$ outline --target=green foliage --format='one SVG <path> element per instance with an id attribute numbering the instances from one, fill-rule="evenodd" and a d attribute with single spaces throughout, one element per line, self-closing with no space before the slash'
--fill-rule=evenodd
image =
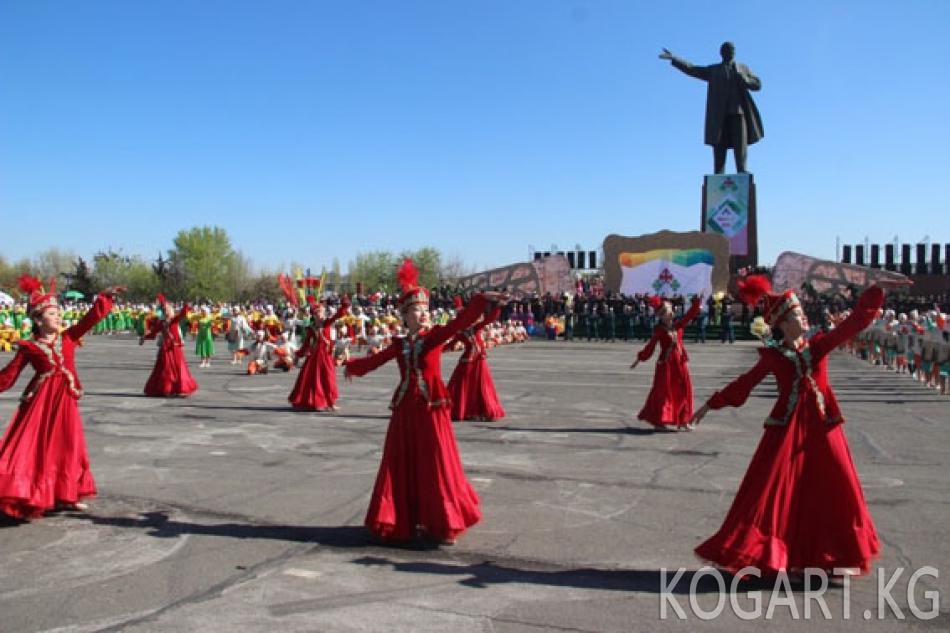
<path id="1" fill-rule="evenodd" d="M 97 290 L 94 279 L 93 272 L 83 258 L 79 257 L 74 264 L 74 268 L 70 282 L 69 289 L 75 290 L 80 292 L 86 297 L 91 297 Z"/>
<path id="2" fill-rule="evenodd" d="M 84 288 L 80 288 L 79 275 L 79 263 L 85 264 L 81 259 L 76 264 L 72 287 L 90 297 L 98 290 L 113 286 L 127 286 L 126 298 L 132 301 L 150 301 L 156 295 L 160 288 L 159 280 L 151 265 L 138 256 L 130 256 L 110 249 L 96 254 L 93 259 L 94 264 L 93 283 Z"/>
<path id="3" fill-rule="evenodd" d="M 263 301 L 268 303 L 277 304 L 285 300 L 284 296 L 277 281 L 278 273 L 272 273 L 268 271 L 262 271 L 260 275 L 249 279 L 247 285 L 237 296 L 241 301 Z"/>
<path id="4" fill-rule="evenodd" d="M 395 275 L 398 261 L 395 254 L 385 251 L 371 251 L 357 254 L 355 260 L 349 263 L 349 282 L 355 287 L 355 283 L 362 283 L 365 294 L 371 294 L 378 291 L 387 292 L 396 292 L 396 282 Z"/>
<path id="5" fill-rule="evenodd" d="M 55 248 L 47 249 L 34 258 L 10 263 L 0 254 L 0 286 L 17 296 L 16 279 L 20 274 L 31 274 L 45 278 L 54 274 L 58 276 L 60 290 L 66 290 L 64 275 L 69 278 L 70 288 L 90 297 L 103 288 L 118 285 L 129 288 L 126 297 L 132 301 L 150 301 L 160 291 L 170 298 L 192 301 L 254 301 L 283 302 L 284 298 L 277 284 L 277 273 L 268 271 L 253 272 L 251 260 L 233 248 L 225 228 L 204 226 L 180 230 L 166 256 L 160 252 L 155 261 L 147 261 L 137 255 L 128 255 L 112 248 L 98 252 L 90 263 L 72 254 Z M 472 273 L 458 257 L 444 259 L 440 251 L 432 246 L 397 253 L 380 250 L 357 254 L 345 273 L 335 257 L 326 273 L 327 289 L 342 292 L 353 292 L 359 282 L 365 294 L 377 292 L 397 293 L 396 272 L 404 257 L 410 256 L 418 267 L 420 284 L 429 288 L 441 286 L 445 279 Z M 287 272 L 294 276 L 297 269 L 305 270 L 305 266 L 295 263 Z"/>
<path id="6" fill-rule="evenodd" d="M 235 285 L 236 271 L 243 262 L 239 254 L 234 251 L 227 233 L 223 228 L 204 226 L 179 231 L 174 240 L 174 245 L 168 254 L 170 273 L 166 279 L 168 293 L 176 298 L 213 301 L 230 300 L 235 296 L 237 289 Z"/>
<path id="7" fill-rule="evenodd" d="M 14 264 L 10 263 L 3 255 L 0 255 L 0 288 L 1 288 L 7 291 L 11 291 L 16 288 L 17 270 Z"/>
<path id="8" fill-rule="evenodd" d="M 419 272 L 419 284 L 424 287 L 432 288 L 441 285 L 441 254 L 439 250 L 433 247 L 423 247 L 414 251 L 406 250 L 399 254 L 399 263 L 407 256 L 412 259 Z"/>
<path id="9" fill-rule="evenodd" d="M 64 251 L 54 247 L 41 252 L 33 259 L 33 272 L 38 276 L 46 283 L 49 278 L 56 277 L 58 288 L 64 288 L 64 282 L 63 275 L 72 272 L 76 258 L 75 253 L 68 251 Z"/>

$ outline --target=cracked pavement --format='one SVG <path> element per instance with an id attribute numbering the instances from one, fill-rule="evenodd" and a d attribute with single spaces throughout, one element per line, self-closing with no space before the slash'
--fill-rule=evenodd
<path id="1" fill-rule="evenodd" d="M 496 423 L 468 422 L 455 425 L 465 469 L 481 497 L 484 518 L 453 547 L 386 547 L 375 543 L 361 527 L 381 451 L 396 374 L 394 363 L 353 383 L 340 382 L 340 413 L 294 413 L 285 401 L 295 375 L 277 373 L 247 378 L 227 362 L 221 349 L 211 369 L 192 368 L 201 390 L 189 399 L 150 399 L 140 395 L 155 352 L 124 337 L 88 337 L 76 360 L 87 394 L 80 404 L 99 494 L 87 512 L 54 514 L 33 523 L 0 526 L 0 631 L 131 632 L 282 631 L 546 631 L 759 630 L 766 616 L 745 621 L 730 609 L 707 621 L 690 608 L 690 585 L 702 610 L 712 609 L 720 596 L 713 577 L 701 574 L 691 549 L 718 529 L 758 440 L 775 391 L 768 383 L 759 386 L 744 408 L 711 412 L 696 433 L 657 433 L 635 419 L 652 381 L 652 363 L 627 370 L 637 344 L 533 343 L 491 350 L 490 363 L 508 417 Z M 798 618 L 789 606 L 776 606 L 769 623 L 778 630 L 950 630 L 950 545 L 947 541 L 950 399 L 840 353 L 831 358 L 830 375 L 848 421 L 846 430 L 868 503 L 885 546 L 878 567 L 888 574 L 906 567 L 892 594 L 905 619 L 878 609 L 878 577 L 852 580 L 849 589 L 850 620 L 844 618 L 845 590 L 834 586 L 823 595 L 832 617 L 801 621 L 805 594 L 798 585 L 790 591 Z M 697 405 L 755 360 L 753 344 L 721 345 L 689 346 Z M 661 617 L 663 569 L 687 569 L 670 591 L 688 618 Z M 920 620 L 910 612 L 910 601 L 926 609 L 926 591 L 939 591 L 942 609 L 935 619 Z M 7 424 L 27 376 L 0 397 L 0 418 Z M 925 564 L 938 568 L 940 576 L 920 578 L 913 596 L 907 597 L 908 575 Z M 769 600 L 772 584 L 747 586 L 741 597 Z M 448 377 L 457 357 L 447 353 L 443 374 Z"/>

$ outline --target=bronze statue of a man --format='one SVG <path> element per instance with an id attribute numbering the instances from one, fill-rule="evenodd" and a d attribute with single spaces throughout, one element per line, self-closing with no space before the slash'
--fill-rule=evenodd
<path id="1" fill-rule="evenodd" d="M 735 45 L 726 41 L 720 48 L 722 63 L 705 66 L 695 66 L 675 56 L 665 47 L 659 57 L 671 61 L 672 65 L 686 74 L 708 83 L 707 93 L 704 142 L 714 148 L 714 173 L 719 174 L 724 172 L 727 149 L 732 148 L 738 173 L 746 173 L 746 146 L 755 143 L 765 136 L 761 118 L 749 91 L 758 91 L 761 87 L 761 81 L 744 65 L 735 62 Z"/>

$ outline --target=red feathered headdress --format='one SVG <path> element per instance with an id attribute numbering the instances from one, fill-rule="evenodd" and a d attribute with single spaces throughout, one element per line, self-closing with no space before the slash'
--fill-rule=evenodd
<path id="1" fill-rule="evenodd" d="M 397 278 L 402 290 L 402 294 L 399 301 L 400 310 L 404 311 L 414 304 L 429 304 L 429 293 L 427 289 L 418 287 L 418 270 L 410 258 L 406 257 L 397 272 Z"/>
<path id="2" fill-rule="evenodd" d="M 658 316 L 666 312 L 669 308 L 669 306 L 664 298 L 657 295 L 649 297 L 648 301 L 650 305 Z"/>
<path id="3" fill-rule="evenodd" d="M 738 281 L 739 288 L 738 293 L 740 299 L 749 306 L 754 306 L 763 298 L 765 308 L 763 317 L 768 325 L 772 327 L 779 323 L 795 308 L 800 306 L 800 302 L 796 294 L 790 289 L 781 294 L 772 294 L 772 287 L 767 275 L 750 275 Z"/>
<path id="4" fill-rule="evenodd" d="M 41 281 L 34 277 L 27 275 L 22 275 L 18 280 L 18 286 L 21 291 L 28 295 L 28 304 L 30 313 L 33 314 L 39 313 L 50 306 L 59 306 L 55 296 L 56 285 L 55 278 L 49 279 L 49 292 L 45 291 Z"/>

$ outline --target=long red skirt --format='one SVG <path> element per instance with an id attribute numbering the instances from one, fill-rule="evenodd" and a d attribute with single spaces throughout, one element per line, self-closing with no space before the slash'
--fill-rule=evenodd
<path id="1" fill-rule="evenodd" d="M 829 425 L 820 419 L 813 392 L 809 389 L 803 393 L 787 426 L 767 426 L 722 527 L 715 535 L 696 548 L 696 555 L 734 572 L 746 566 L 756 567 L 765 575 L 774 575 L 781 570 L 854 568 L 866 573 L 880 549 L 877 533 L 867 508 L 842 425 Z"/>
<path id="2" fill-rule="evenodd" d="M 447 407 L 431 410 L 407 394 L 405 399 L 393 412 L 386 436 L 382 458 L 364 525 L 382 539 L 398 541 L 410 540 L 420 531 L 437 540 L 453 539 L 480 520 L 479 498 L 467 479 L 463 470 Z"/>
<path id="3" fill-rule="evenodd" d="M 0 443 L 0 512 L 18 519 L 34 518 L 55 507 L 57 502 L 73 503 L 96 494 L 96 487 L 90 468 L 77 400 L 69 394 L 66 379 L 62 374 L 54 374 L 45 380 L 31 400 L 18 408 Z"/>
<path id="4" fill-rule="evenodd" d="M 191 374 L 184 356 L 182 347 L 171 345 L 160 349 L 155 365 L 145 385 L 144 390 L 145 395 L 155 397 L 187 396 L 197 391 L 198 386 Z"/>
<path id="5" fill-rule="evenodd" d="M 505 417 L 505 412 L 498 397 L 488 363 L 485 359 L 478 359 L 468 362 L 459 362 L 451 377 L 447 387 L 452 402 L 451 419 L 457 421 L 461 420 L 482 419 L 493 421 Z"/>
<path id="6" fill-rule="evenodd" d="M 652 388 L 643 407 L 637 417 L 655 426 L 665 426 L 685 424 L 693 417 L 693 394 L 691 380 L 687 362 L 675 355 L 665 362 L 656 364 Z"/>
<path id="7" fill-rule="evenodd" d="M 306 410 L 325 410 L 331 408 L 338 399 L 338 394 L 336 374 L 336 367 L 331 353 L 319 346 L 308 357 L 298 376 L 293 389 L 287 398 L 294 408 Z"/>

